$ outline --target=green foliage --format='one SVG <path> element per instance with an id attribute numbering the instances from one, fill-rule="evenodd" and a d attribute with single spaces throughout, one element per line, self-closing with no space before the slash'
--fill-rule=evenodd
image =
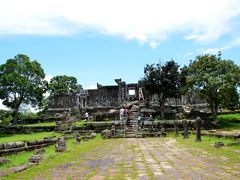
<path id="1" fill-rule="evenodd" d="M 200 91 L 201 94 L 206 100 L 209 104 L 211 109 L 213 119 L 216 119 L 217 115 L 217 111 L 220 105 L 224 103 L 228 98 L 228 93 L 236 91 L 237 86 L 239 85 L 240 77 L 240 69 L 233 61 L 229 60 L 221 60 L 221 57 L 217 57 L 216 55 L 203 55 L 201 56 L 197 56 L 195 60 L 190 64 L 188 68 L 188 72 L 187 83 L 192 89 Z"/>
<path id="2" fill-rule="evenodd" d="M 239 108 L 239 95 L 237 91 L 237 88 L 233 87 L 225 87 L 227 88 L 223 89 L 221 95 L 222 95 L 222 99 L 221 106 L 222 108 L 226 108 L 230 110 L 234 110 L 238 108 Z"/>
<path id="3" fill-rule="evenodd" d="M 12 115 L 12 111 L 4 110 L 0 110 L 0 125 L 9 125 L 10 123 L 13 119 Z"/>
<path id="4" fill-rule="evenodd" d="M 179 65 L 172 60 L 171 60 L 162 65 L 159 63 L 150 65 L 146 65 L 144 69 L 144 75 L 143 82 L 147 91 L 151 94 L 156 94 L 158 97 L 161 109 L 161 118 L 164 118 L 164 103 L 167 98 L 175 97 L 179 97 L 180 93 L 181 83 L 184 84 L 185 80 L 184 73 L 181 74 L 179 69 Z"/>
<path id="5" fill-rule="evenodd" d="M 51 96 L 62 95 L 66 95 L 71 94 L 76 92 L 78 88 L 77 81 L 78 80 L 74 77 L 72 76 L 60 75 L 52 78 L 49 85 L 50 94 Z"/>
<path id="6" fill-rule="evenodd" d="M 19 107 L 24 103 L 29 105 L 36 106 L 40 104 L 43 98 L 43 94 L 46 90 L 46 81 L 42 80 L 45 78 L 45 74 L 40 64 L 36 61 L 31 61 L 28 56 L 22 54 L 18 54 L 12 59 L 8 59 L 5 64 L 0 65 L 0 99 L 3 99 L 3 104 L 12 109 L 14 117 L 14 123 L 18 123 L 17 122 Z"/>
<path id="7" fill-rule="evenodd" d="M 21 112 L 19 116 L 20 119 L 31 119 L 37 117 L 37 114 L 33 112 L 24 111 L 26 112 Z"/>

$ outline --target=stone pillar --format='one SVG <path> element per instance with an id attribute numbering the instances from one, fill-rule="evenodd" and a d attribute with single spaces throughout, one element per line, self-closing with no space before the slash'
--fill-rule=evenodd
<path id="1" fill-rule="evenodd" d="M 178 122 L 176 121 L 174 121 L 175 135 L 176 138 L 179 134 L 178 127 Z"/>
<path id="2" fill-rule="evenodd" d="M 195 142 L 201 142 L 201 131 L 202 121 L 200 117 L 197 117 L 195 121 L 196 133 L 196 137 Z"/>
<path id="3" fill-rule="evenodd" d="M 189 138 L 188 133 L 188 121 L 185 119 L 183 119 L 182 122 L 184 130 L 183 138 L 186 139 L 188 139 Z"/>
<path id="4" fill-rule="evenodd" d="M 64 137 L 61 138 L 60 137 L 57 143 L 57 146 L 55 146 L 55 151 L 58 152 L 62 152 L 66 150 L 66 141 Z"/>
<path id="5" fill-rule="evenodd" d="M 81 140 L 81 138 L 79 134 L 77 133 L 75 133 L 75 144 L 80 144 Z"/>

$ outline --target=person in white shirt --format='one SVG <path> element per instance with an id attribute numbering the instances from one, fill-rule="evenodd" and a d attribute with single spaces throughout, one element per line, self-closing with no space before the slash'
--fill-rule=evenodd
<path id="1" fill-rule="evenodd" d="M 85 114 L 85 120 L 89 120 L 89 115 L 87 111 Z"/>
<path id="2" fill-rule="evenodd" d="M 122 124 L 124 117 L 124 115 L 125 111 L 123 107 L 120 109 L 120 121 Z"/>

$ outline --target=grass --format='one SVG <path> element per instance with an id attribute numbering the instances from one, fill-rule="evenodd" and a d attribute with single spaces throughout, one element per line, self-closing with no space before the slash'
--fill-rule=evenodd
<path id="1" fill-rule="evenodd" d="M 67 141 L 67 151 L 62 153 L 62 154 L 57 155 L 55 152 L 54 146 L 50 146 L 46 148 L 45 157 L 43 161 L 42 160 L 39 166 L 34 166 L 25 171 L 16 174 L 12 174 L 6 177 L 5 179 L 16 179 L 20 177 L 22 178 L 20 179 L 35 179 L 33 178 L 39 175 L 41 180 L 41 178 L 43 178 L 50 179 L 51 175 L 51 169 L 54 167 L 64 164 L 64 163 L 76 161 L 76 158 L 78 158 L 80 162 L 82 158 L 82 154 L 89 151 L 89 149 L 92 149 L 96 147 L 104 147 L 108 141 L 102 140 L 102 139 L 99 134 L 95 139 L 87 142 L 82 142 L 81 145 L 75 145 L 74 143 L 74 139 L 71 139 Z M 95 173 L 93 170 L 92 175 Z"/>
<path id="2" fill-rule="evenodd" d="M 218 115 L 217 118 L 219 120 L 221 128 L 224 128 L 222 129 L 227 130 L 240 129 L 240 114 L 238 113 L 234 114 L 230 114 L 222 115 Z"/>
<path id="3" fill-rule="evenodd" d="M 60 134 L 55 132 L 39 132 L 41 133 L 25 134 L 0 134 L 0 143 L 13 142 L 22 141 L 35 140 L 39 140 L 45 138 L 43 137 L 47 137 L 60 136 Z"/>
<path id="4" fill-rule="evenodd" d="M 36 123 L 32 124 L 20 125 L 23 126 L 32 127 L 39 126 L 37 127 L 50 126 L 56 126 L 56 123 L 54 122 L 46 122 L 42 123 Z"/>
<path id="5" fill-rule="evenodd" d="M 211 154 L 218 156 L 219 158 L 223 156 L 229 158 L 228 162 L 226 162 L 230 165 L 234 164 L 235 163 L 239 163 L 240 161 L 240 156 L 238 151 L 240 151 L 240 140 L 235 140 L 226 138 L 222 138 L 212 137 L 202 136 L 202 142 L 195 142 L 195 135 L 190 135 L 189 137 L 191 138 L 187 139 L 183 139 L 183 137 L 181 136 L 176 137 L 176 138 L 178 145 L 188 148 L 190 148 L 193 150 L 193 154 L 195 152 L 199 154 L 202 154 L 203 151 L 206 151 Z M 215 142 L 223 142 L 226 146 L 222 148 L 215 148 L 214 145 Z M 175 138 L 174 133 L 170 133 L 169 136 Z M 229 146 L 227 145 L 231 143 L 236 143 L 236 145 Z"/>
<path id="6" fill-rule="evenodd" d="M 240 123 L 240 114 L 238 113 L 234 114 L 219 115 L 218 114 L 217 119 L 221 121 L 235 122 L 238 123 L 236 122 Z"/>
<path id="7" fill-rule="evenodd" d="M 8 168 L 17 166 L 21 164 L 23 164 L 29 161 L 27 160 L 32 156 L 33 152 L 22 152 L 17 154 L 7 156 L 6 158 L 9 160 L 10 160 L 10 162 L 2 165 L 0 167 L 0 171 Z"/>
<path id="8" fill-rule="evenodd" d="M 80 120 L 76 122 L 75 125 L 76 127 L 80 127 L 81 128 L 85 126 L 86 120 Z"/>

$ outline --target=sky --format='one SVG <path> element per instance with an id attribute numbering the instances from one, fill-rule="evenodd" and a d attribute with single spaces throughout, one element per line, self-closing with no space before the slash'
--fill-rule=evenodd
<path id="1" fill-rule="evenodd" d="M 145 65 L 159 62 L 163 63 L 173 58 L 181 66 L 189 64 L 189 60 L 193 60 L 197 55 L 206 54 L 216 54 L 220 49 L 222 52 L 222 57 L 233 60 L 236 64 L 240 65 L 240 0 L 130 0 L 33 0 L 0 0 L 0 64 L 5 63 L 7 59 L 12 58 L 18 54 L 26 54 L 33 60 L 37 60 L 42 66 L 48 79 L 56 75 L 70 75 L 76 77 L 84 89 L 95 88 L 97 83 L 105 85 L 115 85 L 114 79 L 121 78 L 128 83 L 132 83 L 136 82 L 143 77 L 143 72 Z"/>

